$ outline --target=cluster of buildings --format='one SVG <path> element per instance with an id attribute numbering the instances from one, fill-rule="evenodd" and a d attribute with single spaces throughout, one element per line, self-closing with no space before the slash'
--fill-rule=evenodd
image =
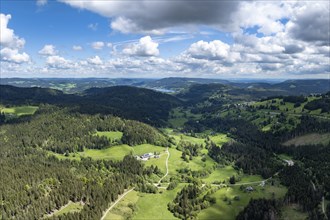
<path id="1" fill-rule="evenodd" d="M 150 159 L 151 158 L 158 158 L 161 156 L 157 155 L 153 154 L 155 153 L 146 153 L 140 156 L 136 156 L 136 159 L 146 161 Z"/>

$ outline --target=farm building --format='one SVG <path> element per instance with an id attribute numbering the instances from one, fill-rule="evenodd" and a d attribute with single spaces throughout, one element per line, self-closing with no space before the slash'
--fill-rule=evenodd
<path id="1" fill-rule="evenodd" d="M 253 187 L 252 186 L 248 186 L 248 188 L 247 186 L 245 190 L 248 192 L 250 192 L 254 191 Z"/>

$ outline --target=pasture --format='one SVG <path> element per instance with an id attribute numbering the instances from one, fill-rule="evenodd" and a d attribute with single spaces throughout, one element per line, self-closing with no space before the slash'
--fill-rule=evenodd
<path id="1" fill-rule="evenodd" d="M 32 115 L 37 111 L 38 107 L 39 106 L 18 106 L 16 107 L 12 107 L 6 108 L 0 107 L 1 113 L 7 114 L 11 114 L 19 116 L 28 115 Z"/>
<path id="2" fill-rule="evenodd" d="M 209 176 L 203 179 L 202 180 L 206 183 L 212 183 L 217 182 L 228 181 L 231 176 L 236 175 L 238 174 L 236 170 L 231 166 L 227 166 L 222 168 L 219 167 L 214 170 Z"/>
<path id="3" fill-rule="evenodd" d="M 173 190 L 169 190 L 159 189 L 159 192 L 155 194 L 151 194 L 134 191 L 131 192 L 114 207 L 108 214 L 105 219 L 129 219 L 127 218 L 134 219 L 177 219 L 167 208 L 167 204 L 173 200 L 178 192 L 182 189 L 185 184 L 180 184 Z"/>
<path id="4" fill-rule="evenodd" d="M 105 220 L 114 220 L 112 219 L 121 220 L 128 219 L 132 217 L 134 210 L 133 211 L 135 204 L 139 198 L 138 196 L 138 192 L 133 190 L 134 191 L 129 192 L 119 203 L 108 212 L 105 218 Z"/>
<path id="5" fill-rule="evenodd" d="M 226 134 L 217 134 L 213 136 L 210 136 L 210 140 L 216 144 L 221 146 L 222 145 L 230 140 L 229 136 L 228 138 Z"/>
<path id="6" fill-rule="evenodd" d="M 198 219 L 208 220 L 209 219 L 234 219 L 244 208 L 249 202 L 253 197 L 254 199 L 261 198 L 280 198 L 284 196 L 287 190 L 284 186 L 279 185 L 273 186 L 267 184 L 263 187 L 259 186 L 253 186 L 254 190 L 253 192 L 245 192 L 244 189 L 242 191 L 239 186 L 227 187 L 220 189 L 212 195 L 216 198 L 216 204 L 212 205 L 206 209 L 202 210 L 198 215 Z"/>
<path id="7" fill-rule="evenodd" d="M 297 137 L 290 140 L 284 143 L 283 145 L 288 146 L 294 145 L 295 146 L 309 145 L 313 145 L 320 144 L 325 145 L 330 143 L 330 133 L 319 134 L 317 133 L 312 133 L 310 134 L 309 134 Z"/>

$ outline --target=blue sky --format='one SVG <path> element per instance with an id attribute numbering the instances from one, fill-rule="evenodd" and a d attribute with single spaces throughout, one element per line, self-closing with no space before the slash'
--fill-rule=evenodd
<path id="1" fill-rule="evenodd" d="M 130 1 L 93 0 L 89 1 L 55 0 L 21 1 L 1 0 L 1 77 L 160 77 L 177 76 L 223 78 L 329 78 L 329 2 L 321 1 L 311 4 L 307 2 L 252 2 L 224 2 L 218 1 L 204 2 L 186 0 L 170 1 L 150 1 L 146 0 Z M 315 19 L 316 14 L 320 19 Z"/>

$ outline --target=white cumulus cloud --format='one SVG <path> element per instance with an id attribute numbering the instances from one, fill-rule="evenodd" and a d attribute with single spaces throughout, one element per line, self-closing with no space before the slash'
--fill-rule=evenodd
<path id="1" fill-rule="evenodd" d="M 8 27 L 8 24 L 11 18 L 10 14 L 6 15 L 1 13 L 0 16 L 0 32 L 1 56 L 1 60 L 3 61 L 17 63 L 29 62 L 30 58 L 28 54 L 24 52 L 19 52 L 21 51 L 25 44 L 25 40 L 15 35 L 14 30 Z"/>
<path id="2" fill-rule="evenodd" d="M 2 49 L 1 49 L 0 53 L 1 57 L 1 60 L 10 62 L 19 63 L 28 62 L 30 59 L 28 54 L 24 53 L 18 53 L 20 52 L 16 49 L 13 49 L 6 47 Z"/>
<path id="3" fill-rule="evenodd" d="M 49 56 L 46 61 L 47 66 L 52 67 L 50 68 L 63 69 L 67 69 L 72 67 L 73 65 L 72 61 L 66 59 L 60 56 L 54 55 L 56 56 Z"/>
<path id="4" fill-rule="evenodd" d="M 5 47 L 16 48 L 22 48 L 25 44 L 25 40 L 16 36 L 13 29 L 8 28 L 8 24 L 10 19 L 11 19 L 11 15 L 10 14 L 6 15 L 1 13 L 0 16 L 0 44 Z"/>
<path id="5" fill-rule="evenodd" d="M 159 44 L 153 41 L 151 37 L 149 36 L 145 36 L 140 39 L 138 43 L 129 44 L 126 48 L 123 49 L 123 53 L 127 55 L 136 56 L 158 56 L 159 54 L 158 46 Z"/>
<path id="6" fill-rule="evenodd" d="M 44 46 L 41 50 L 40 49 L 38 53 L 42 55 L 49 56 L 53 56 L 57 54 L 58 53 L 55 49 L 55 46 L 50 44 L 46 44 L 48 45 L 44 45 Z"/>
<path id="7" fill-rule="evenodd" d="M 230 46 L 227 44 L 219 40 L 215 40 L 210 42 L 206 42 L 201 40 L 191 45 L 187 52 L 193 57 L 197 58 L 214 59 L 223 59 L 227 58 L 230 52 Z"/>

